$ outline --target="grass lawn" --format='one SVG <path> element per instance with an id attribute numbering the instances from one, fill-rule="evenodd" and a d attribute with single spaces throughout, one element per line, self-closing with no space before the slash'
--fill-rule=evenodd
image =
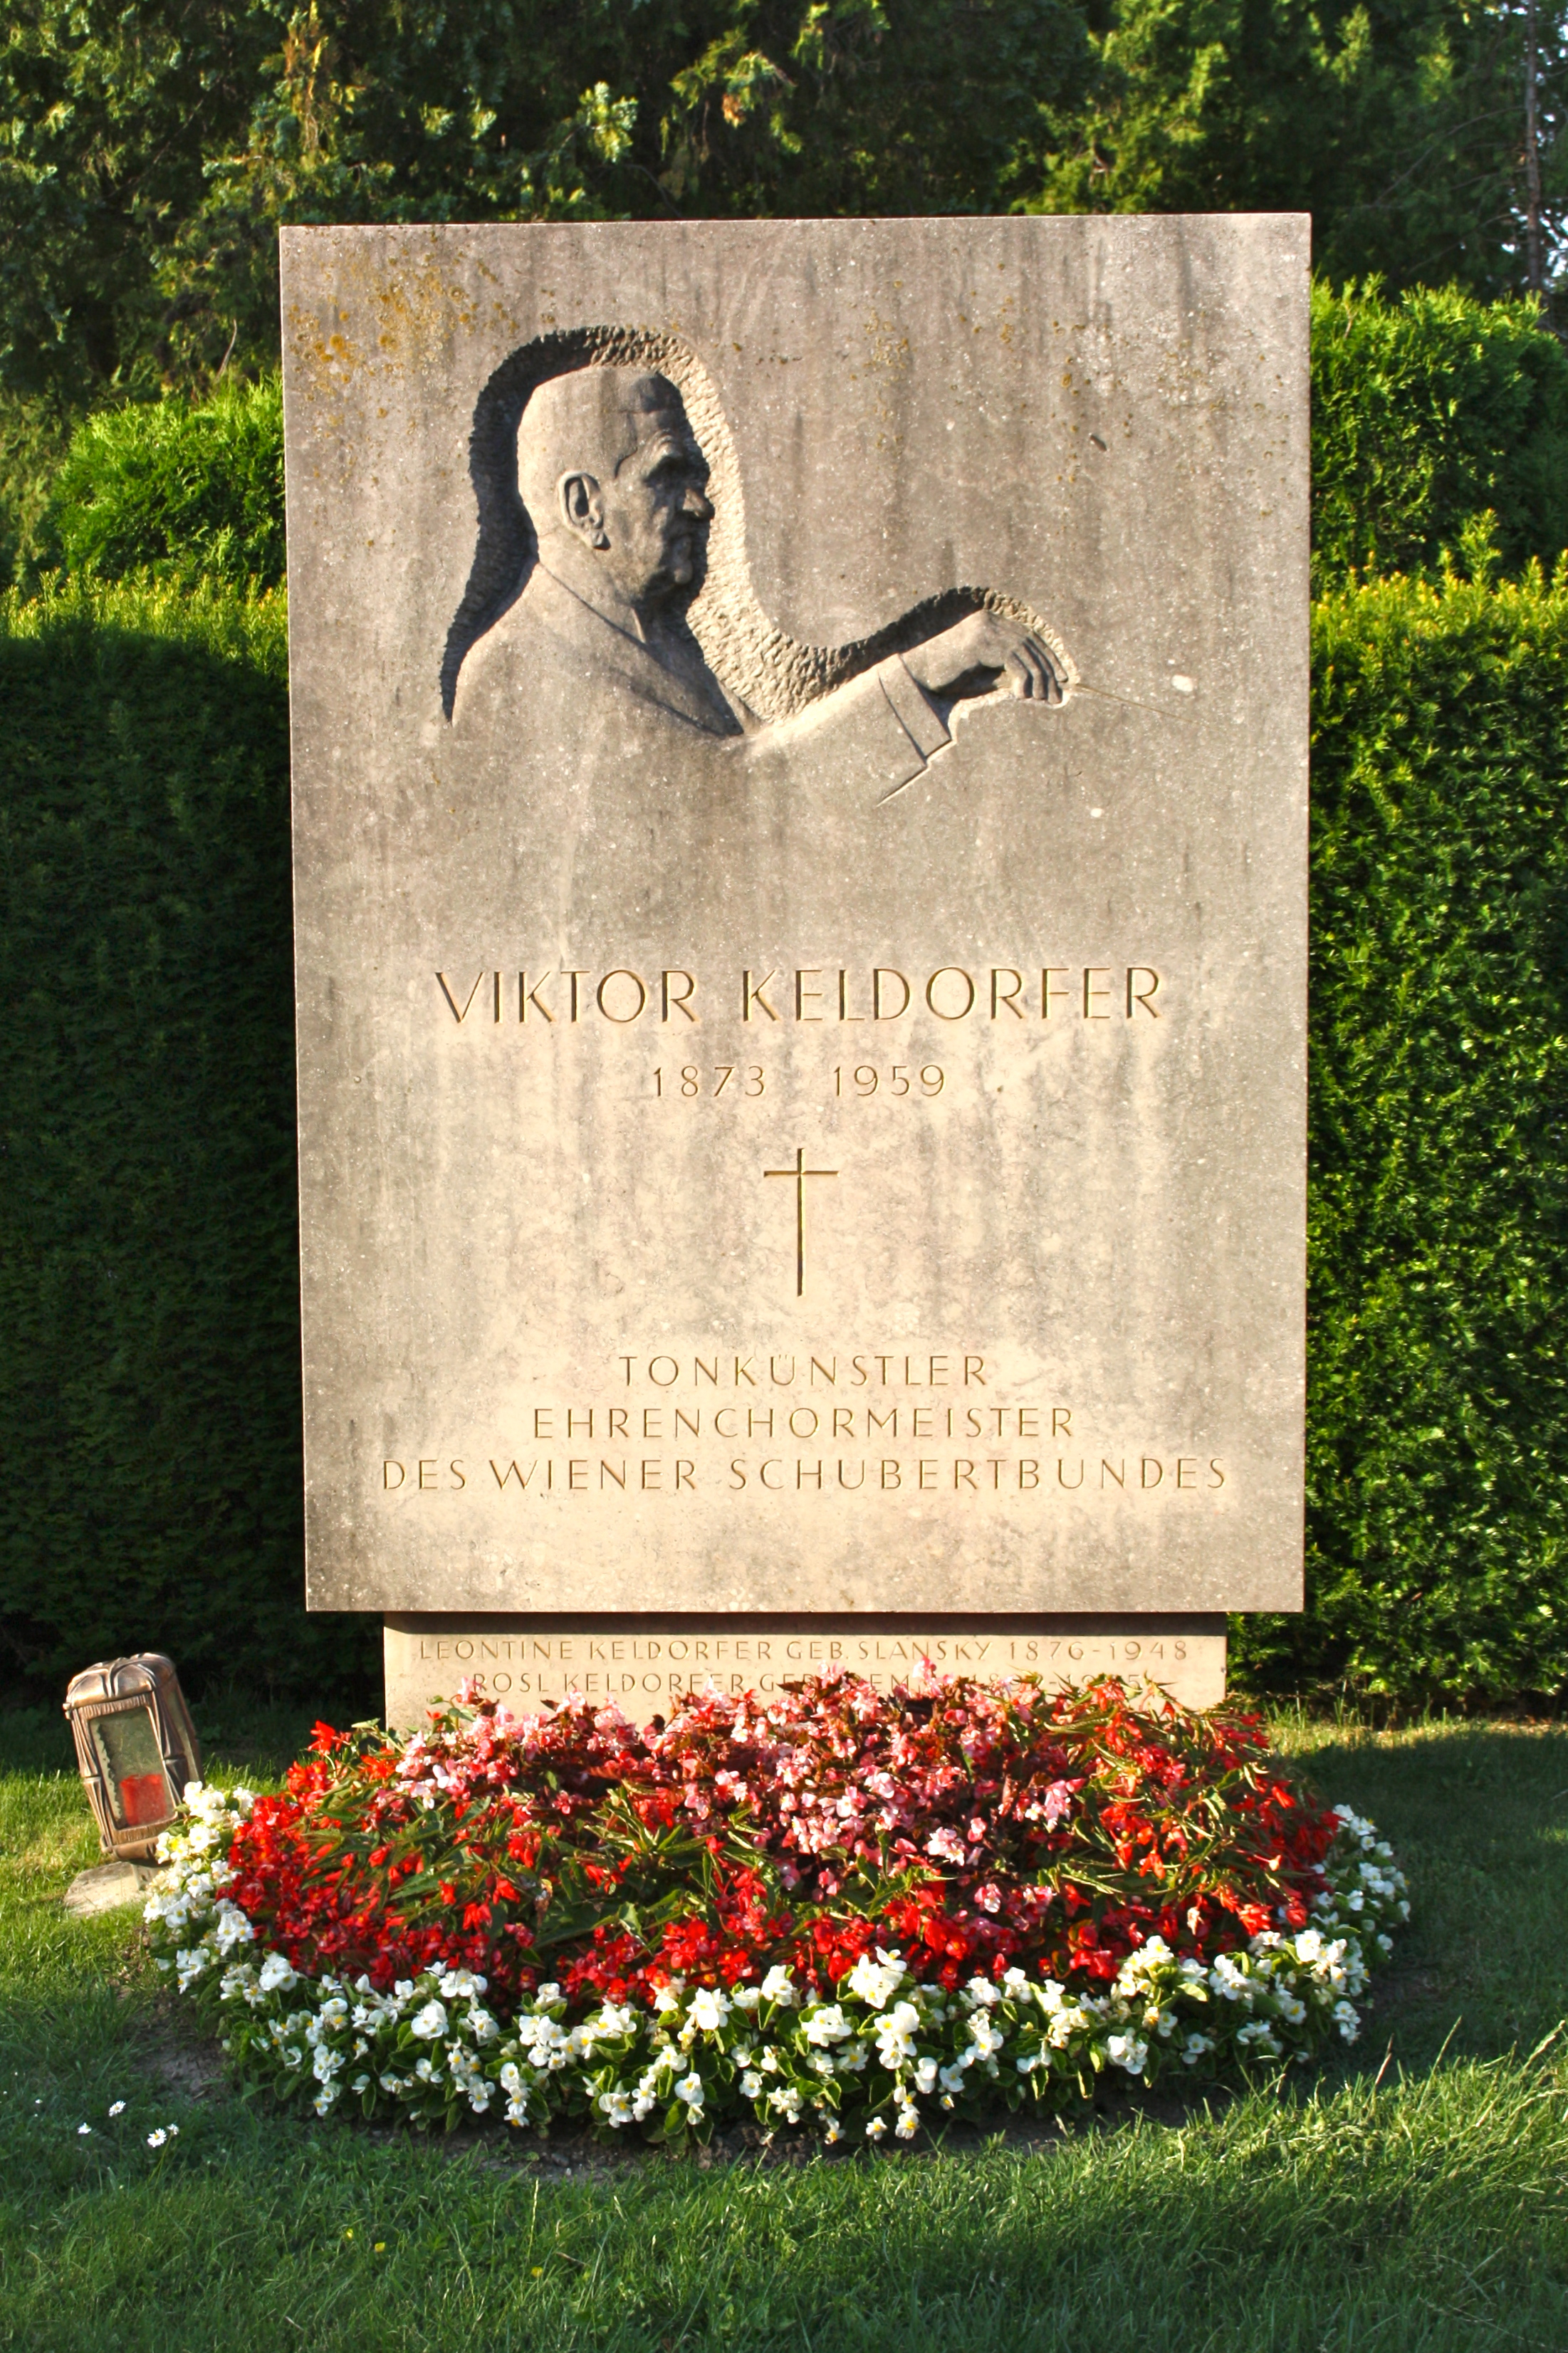
<path id="1" fill-rule="evenodd" d="M 1490 2348 L 1568 2348 L 1568 1729 L 1439 1724 L 1378 1736 L 1354 1726 L 1281 1723 L 1281 1744 L 1307 1755 L 1322 1794 L 1368 1811 L 1395 1841 L 1416 1906 L 1363 2041 L 1333 2076 L 1191 2110 L 1098 2119 L 1057 2135 L 973 2137 L 962 2147 L 774 2163 L 560 2158 L 492 2134 L 445 2144 L 270 2111 L 228 2093 L 153 1978 L 132 1912 L 76 1923 L 59 1908 L 65 1883 L 98 1852 L 58 1718 L 0 1716 L 0 2345 L 69 2353 L 377 2353 L 722 2348 L 729 2353 L 1490 2353 Z M 304 1738 L 307 1723 L 209 1710 L 215 1778 L 260 1779 Z M 146 2134 L 174 2123 L 179 2134 L 154 2152 Z"/>

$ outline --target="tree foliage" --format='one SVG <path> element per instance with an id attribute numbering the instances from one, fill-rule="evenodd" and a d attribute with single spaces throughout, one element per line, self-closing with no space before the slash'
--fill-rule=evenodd
<path id="1" fill-rule="evenodd" d="M 1377 272 L 1396 286 L 1452 281 L 1487 296 L 1521 288 L 1521 14 L 1504 5 L 1474 6 L 1445 0 L 1115 0 L 1100 2 L 1093 36 L 1097 70 L 1085 100 L 1051 114 L 1049 150 L 1031 207 L 1055 211 L 1305 210 L 1312 213 L 1316 268 L 1341 283 Z M 1541 79 L 1548 218 L 1560 221 L 1568 150 L 1557 151 L 1562 53 L 1554 17 L 1540 11 L 1546 71 Z"/>
<path id="2" fill-rule="evenodd" d="M 277 353 L 275 230 L 282 221 L 434 220 L 983 210 L 993 206 L 1015 151 L 1029 141 L 1041 102 L 1067 103 L 1090 70 L 1085 25 L 1065 0 L 648 0 L 616 12 L 589 0 L 480 0 L 458 12 L 427 0 L 248 0 L 223 8 L 205 0 L 17 0 L 0 36 L 0 366 L 16 385 L 199 383 L 226 352 L 244 368 Z"/>
<path id="3" fill-rule="evenodd" d="M 408 0 L 16 0 L 0 28 L 0 387 L 82 404 L 208 382 L 222 364 L 252 374 L 277 355 L 275 235 L 279 222 L 982 212 L 991 210 L 1307 208 L 1314 214 L 1320 266 L 1340 280 L 1381 270 L 1392 285 L 1449 278 L 1489 296 L 1519 286 L 1520 14 L 1494 0 L 644 0 L 617 11 L 591 0 L 480 0 L 463 10 Z M 1549 215 L 1568 155 L 1558 156 L 1555 47 L 1542 85 Z"/>

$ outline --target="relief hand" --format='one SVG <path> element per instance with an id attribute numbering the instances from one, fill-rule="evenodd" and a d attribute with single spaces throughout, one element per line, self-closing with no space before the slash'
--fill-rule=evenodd
<path id="1" fill-rule="evenodd" d="M 1045 644 L 1018 623 L 985 608 L 903 655 L 905 666 L 927 692 L 953 701 L 989 692 L 1003 685 L 1016 697 L 1060 703 L 1064 683 L 1057 657 Z"/>

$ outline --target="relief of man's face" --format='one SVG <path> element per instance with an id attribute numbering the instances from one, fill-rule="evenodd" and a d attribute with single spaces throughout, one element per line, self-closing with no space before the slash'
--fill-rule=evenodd
<path id="1" fill-rule="evenodd" d="M 688 603 L 703 583 L 712 506 L 705 492 L 710 472 L 676 387 L 662 376 L 627 369 L 590 368 L 545 386 L 529 406 L 519 447 L 520 481 L 540 533 L 542 555 L 553 541 L 573 557 L 574 571 L 586 554 L 594 580 L 616 601 L 645 612 L 676 600 Z"/>
<path id="2" fill-rule="evenodd" d="M 705 494 L 710 470 L 692 434 L 678 394 L 661 378 L 647 378 L 643 383 L 663 396 L 663 406 L 635 408 L 629 420 L 638 428 L 636 447 L 599 488 L 607 550 L 602 551 L 622 593 L 632 601 L 661 601 L 673 592 L 689 598 L 700 587 L 706 569 L 708 533 L 715 511 Z"/>

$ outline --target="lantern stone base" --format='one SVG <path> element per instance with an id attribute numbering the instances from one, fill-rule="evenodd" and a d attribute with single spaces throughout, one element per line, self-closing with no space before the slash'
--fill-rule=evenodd
<path id="1" fill-rule="evenodd" d="M 139 1902 L 156 1875 L 156 1866 L 113 1860 L 83 1871 L 73 1879 L 63 1896 L 64 1909 L 76 1917 L 90 1916 Z"/>
<path id="2" fill-rule="evenodd" d="M 399 1614 L 384 1620 L 386 1722 L 397 1730 L 416 1728 L 433 1702 L 451 1696 L 463 1678 L 482 1676 L 485 1692 L 518 1714 L 575 1692 L 591 1700 L 614 1701 L 636 1723 L 667 1714 L 679 1694 L 711 1684 L 728 1694 L 752 1689 L 768 1697 L 785 1683 L 837 1663 L 883 1689 L 910 1674 L 923 1656 L 945 1672 L 995 1677 L 1034 1672 L 1059 1684 L 1080 1684 L 1097 1673 L 1116 1673 L 1134 1684 L 1151 1677 L 1187 1706 L 1211 1706 L 1226 1694 L 1226 1620 L 1221 1614 L 995 1616 L 752 1616 L 724 1620 L 680 1615 L 524 1617 L 467 1613 L 452 1615 Z"/>

